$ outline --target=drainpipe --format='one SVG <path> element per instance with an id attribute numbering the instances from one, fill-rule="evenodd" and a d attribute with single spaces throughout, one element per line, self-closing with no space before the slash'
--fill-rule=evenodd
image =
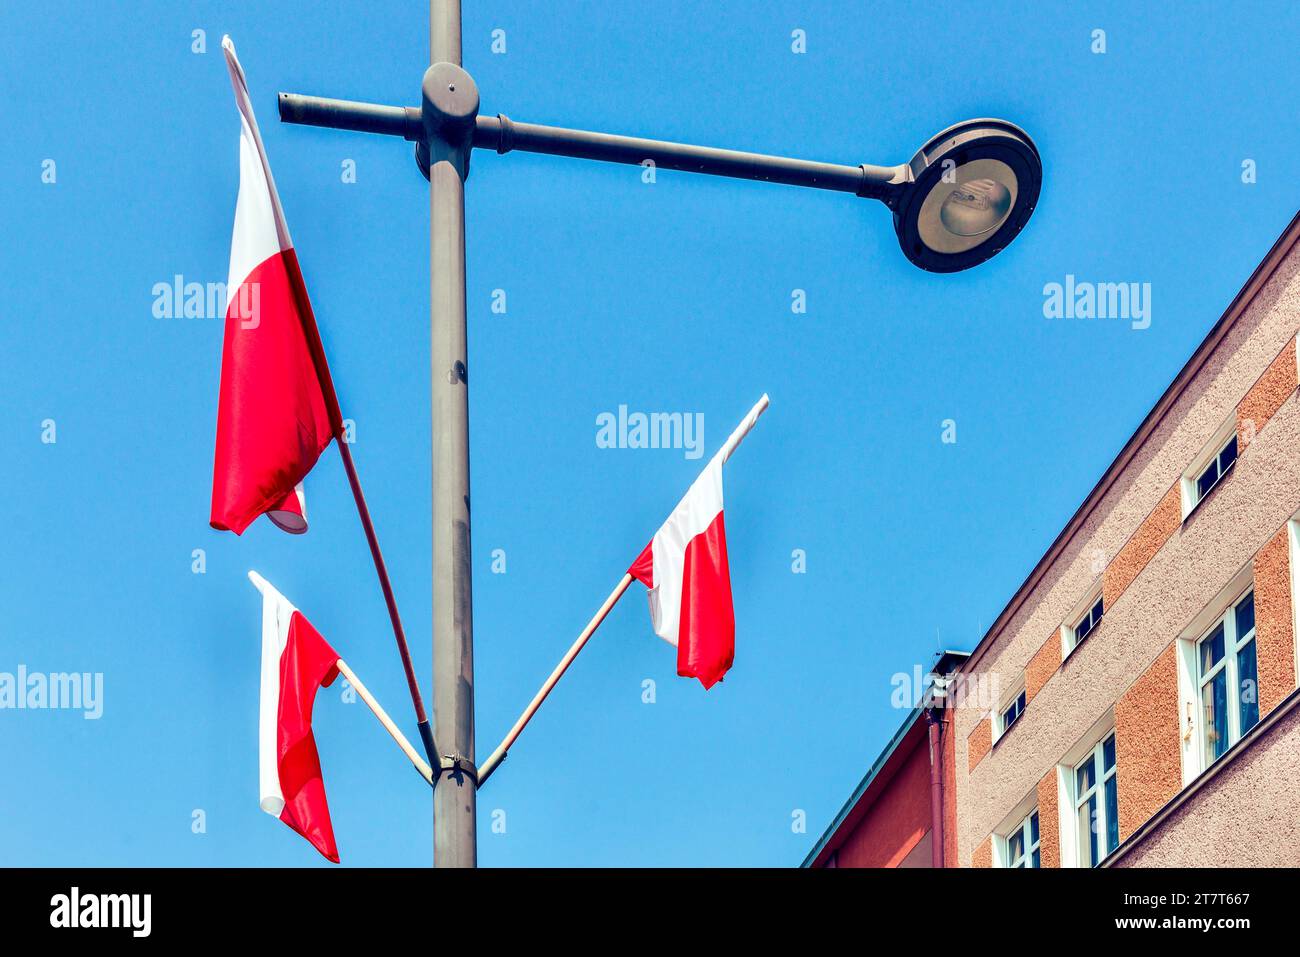
<path id="1" fill-rule="evenodd" d="M 926 711 L 928 724 L 930 765 L 932 860 L 932 867 L 941 869 L 944 865 L 943 818 L 943 789 L 941 735 L 944 711 L 939 708 L 932 708 Z"/>

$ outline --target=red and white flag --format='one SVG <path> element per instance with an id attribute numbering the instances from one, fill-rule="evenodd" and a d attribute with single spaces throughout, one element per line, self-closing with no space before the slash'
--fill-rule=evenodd
<path id="1" fill-rule="evenodd" d="M 259 725 L 259 791 L 261 808 L 302 835 L 329 861 L 340 863 L 324 788 L 319 758 L 312 730 L 312 712 L 317 689 L 331 685 L 338 673 L 339 656 L 290 602 L 255 571 L 248 575 L 263 597 L 261 681 Z"/>
<path id="2" fill-rule="evenodd" d="M 215 455 L 211 526 L 240 534 L 262 513 L 287 532 L 302 533 L 307 528 L 302 482 L 331 440 L 342 433 L 342 421 L 313 314 L 254 115 L 245 77 L 228 36 L 222 44 L 240 115 L 240 183 L 230 258 Z"/>
<path id="3" fill-rule="evenodd" d="M 677 648 L 677 675 L 698 678 L 707 689 L 721 679 L 733 663 L 735 626 L 724 528 L 722 466 L 770 403 L 765 393 L 706 467 L 628 571 L 648 588 L 650 612 L 655 633 Z"/>

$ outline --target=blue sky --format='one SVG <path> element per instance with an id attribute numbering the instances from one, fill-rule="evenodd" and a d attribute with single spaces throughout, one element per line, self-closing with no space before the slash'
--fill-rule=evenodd
<path id="1" fill-rule="evenodd" d="M 478 749 L 485 756 L 702 466 L 678 450 L 598 449 L 595 417 L 616 410 L 702 412 L 710 453 L 764 390 L 773 405 L 726 471 L 727 519 L 738 631 L 735 669 L 711 692 L 674 675 L 674 654 L 651 631 L 642 588 L 628 593 L 479 797 L 482 865 L 797 865 L 904 717 L 890 704 L 891 675 L 976 642 L 1296 210 L 1300 144 L 1289 85 L 1300 10 L 1289 3 L 1140 9 L 1128 4 L 961 3 L 887 27 L 867 3 L 534 3 L 465 0 L 464 57 L 489 115 L 853 163 L 901 163 L 934 132 L 965 117 L 1004 116 L 1032 134 L 1046 164 L 1040 207 L 1009 250 L 970 273 L 935 277 L 903 259 L 884 207 L 845 195 L 663 172 L 648 186 L 636 168 L 476 151 L 467 197 Z M 402 674 L 337 453 L 329 451 L 309 479 L 310 534 L 289 538 L 261 521 L 241 539 L 207 528 L 222 323 L 153 316 L 155 283 L 225 281 L 237 183 L 238 120 L 218 45 L 224 31 L 236 39 L 320 326 L 426 694 L 430 665 L 427 194 L 406 142 L 278 124 L 277 90 L 414 105 L 427 56 L 427 26 L 418 3 L 9 3 L 0 8 L 4 315 L 0 327 L 0 425 L 9 509 L 0 575 L 0 670 L 103 672 L 105 713 L 0 710 L 0 864 L 324 865 L 307 844 L 257 809 L 258 599 L 244 572 L 255 566 L 300 606 L 414 737 Z M 329 688 L 318 699 L 315 726 L 344 864 L 427 865 L 431 854 L 430 796 L 371 717 Z M 1043 286 L 1066 278 L 1152 284 L 1152 324 L 1043 318 Z M 793 29 L 806 30 L 807 53 L 790 52 Z M 1094 28 L 1106 30 L 1106 53 L 1089 52 Z M 793 289 L 806 290 L 807 313 L 791 313 Z M 492 313 L 492 290 L 506 290 L 507 314 Z M 206 30 L 207 53 L 190 52 L 194 29 Z M 943 420 L 956 420 L 957 443 L 941 443 Z M 489 50 L 495 28 L 506 30 L 506 54 Z M 492 550 L 505 550 L 506 574 L 492 574 Z M 792 573 L 793 550 L 806 551 L 806 573 Z"/>

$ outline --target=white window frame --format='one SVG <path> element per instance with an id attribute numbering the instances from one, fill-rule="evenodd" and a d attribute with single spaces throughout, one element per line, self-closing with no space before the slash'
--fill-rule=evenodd
<path id="1" fill-rule="evenodd" d="M 1104 600 L 1100 582 L 1089 591 L 1087 599 L 1077 604 L 1061 627 L 1062 660 L 1068 657 L 1081 643 L 1077 636 L 1077 628 L 1091 612 L 1098 602 L 1102 602 L 1103 606 L 1102 614 L 1083 640 L 1092 636 L 1100 625 L 1105 613 Z"/>
<path id="2" fill-rule="evenodd" d="M 1078 804 L 1075 799 L 1075 770 L 1086 758 L 1095 758 L 1105 740 L 1116 733 L 1113 708 L 1108 708 L 1070 750 L 1062 756 L 1056 766 L 1058 825 L 1060 849 L 1060 864 L 1062 868 L 1080 867 L 1083 854 L 1080 838 L 1077 810 Z M 1100 798 L 1104 824 L 1104 787 Z M 1104 785 L 1104 777 L 1097 782 Z"/>
<path id="3" fill-rule="evenodd" d="M 1246 595 L 1254 590 L 1252 559 L 1246 563 L 1210 603 L 1184 630 L 1178 640 L 1179 719 L 1181 733 L 1182 784 L 1187 787 L 1211 765 L 1204 747 L 1206 717 L 1202 705 L 1200 690 L 1202 685 L 1199 655 L 1201 643 L 1224 618 L 1231 618 L 1231 634 L 1235 635 L 1235 608 Z M 1225 624 L 1225 661 L 1229 654 L 1233 654 L 1232 671 L 1228 680 L 1236 686 L 1236 668 L 1235 651 L 1242 643 L 1236 642 L 1229 651 L 1229 633 Z M 1240 718 L 1229 700 L 1230 745 L 1240 738 L 1233 736 L 1231 729 L 1238 726 Z M 1258 644 L 1256 648 L 1258 672 Z"/>
<path id="4" fill-rule="evenodd" d="M 1196 643 L 1198 673 L 1197 700 L 1202 706 L 1202 717 L 1208 724 L 1208 718 L 1204 713 L 1204 689 L 1211 679 L 1221 671 L 1226 672 L 1228 743 L 1225 752 L 1238 742 L 1242 735 L 1240 710 L 1241 700 L 1241 682 L 1237 657 L 1241 649 L 1256 638 L 1256 629 L 1253 624 L 1247 636 L 1237 634 L 1236 609 L 1249 595 L 1253 601 L 1254 590 L 1253 585 L 1229 604 L 1215 623 Z M 1207 674 L 1200 671 L 1201 646 L 1221 624 L 1224 632 L 1224 656 Z M 1214 758 L 1208 750 L 1204 725 L 1199 736 L 1201 768 L 1205 768 L 1224 755 Z M 1258 644 L 1256 644 L 1256 675 L 1258 675 Z M 1258 697 L 1255 705 L 1258 711 Z"/>
<path id="5" fill-rule="evenodd" d="M 1028 844 L 1029 832 L 1025 830 L 1029 821 L 1038 810 L 1038 794 L 1036 786 L 1028 792 L 1004 817 L 992 831 L 992 863 L 995 868 L 1011 868 L 1009 840 L 1019 829 L 1025 834 L 1027 851 L 1031 862 L 1033 846 Z M 1042 824 L 1040 815 L 1040 842 Z"/>
<path id="6" fill-rule="evenodd" d="M 1114 749 L 1116 753 L 1114 764 L 1107 770 L 1104 763 L 1105 744 L 1116 736 L 1113 729 L 1101 737 L 1085 757 L 1071 768 L 1071 781 L 1072 817 L 1079 854 L 1077 860 L 1082 861 L 1083 836 L 1080 831 L 1079 813 L 1090 798 L 1094 800 L 1096 812 L 1095 821 L 1090 821 L 1090 826 L 1097 834 L 1099 858 L 1088 866 L 1095 867 L 1105 860 L 1115 849 L 1105 847 L 1106 837 L 1109 827 L 1105 796 L 1105 784 L 1117 775 L 1118 759 L 1117 744 Z M 1094 780 L 1090 788 L 1081 794 L 1077 790 L 1077 771 L 1089 763 L 1093 765 Z"/>
<path id="7" fill-rule="evenodd" d="M 1288 551 L 1290 578 L 1290 597 L 1293 616 L 1293 667 L 1293 675 L 1300 676 L 1300 602 L 1296 601 L 1300 593 L 1300 514 L 1288 521 Z M 1297 361 L 1300 365 L 1300 351 L 1297 352 Z"/>
<path id="8" fill-rule="evenodd" d="M 1204 495 L 1198 494 L 1198 482 L 1210 465 L 1216 461 L 1230 442 L 1237 440 L 1237 429 L 1236 414 L 1235 410 L 1217 430 L 1190 467 L 1184 472 L 1180 483 L 1181 491 L 1182 519 L 1185 521 L 1201 502 L 1212 493 L 1215 488 L 1223 482 L 1225 476 L 1234 469 L 1242 450 L 1238 444 L 1237 455 L 1227 471 L 1221 473 Z"/>
<path id="9" fill-rule="evenodd" d="M 1032 819 L 1040 813 L 1036 805 L 1024 817 L 1019 824 L 1000 837 L 1002 851 L 1001 866 L 1013 869 L 1017 868 L 1034 869 L 1041 866 L 1041 817 L 1039 821 L 1039 839 L 1033 839 Z M 1010 848 L 1011 838 L 1020 834 L 1023 851 L 1020 857 L 1013 859 Z M 1034 864 L 1034 852 L 1040 852 L 1040 864 Z"/>
<path id="10" fill-rule="evenodd" d="M 1027 703 L 1025 682 L 1021 682 L 1016 687 L 1016 692 L 1004 700 L 993 715 L 994 742 L 998 741 L 1005 734 L 1017 723 L 1022 719 Z M 1005 723 L 1005 714 L 1011 707 L 1019 703 L 1016 718 L 1010 723 Z M 1025 699 L 1022 703 L 1021 699 Z"/>

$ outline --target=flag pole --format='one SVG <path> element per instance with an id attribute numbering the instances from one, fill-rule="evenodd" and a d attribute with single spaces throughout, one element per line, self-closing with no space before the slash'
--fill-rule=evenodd
<path id="1" fill-rule="evenodd" d="M 560 661 L 501 743 L 480 768 L 478 774 L 480 787 L 506 756 L 509 749 L 595 631 L 634 580 L 630 573 L 626 573 Z"/>
<path id="2" fill-rule="evenodd" d="M 366 537 L 384 597 L 414 707 L 421 739 L 430 765 L 440 765 L 440 760 L 422 698 L 388 573 L 349 446 L 340 434 L 336 442 L 340 452 L 356 506 Z"/>
<path id="3" fill-rule="evenodd" d="M 627 572 L 574 642 L 512 727 L 501 743 L 478 770 L 478 783 L 480 787 L 505 758 L 509 749 L 598 627 L 634 580 L 632 574 Z M 765 392 L 724 442 L 717 455 L 725 463 L 771 403 L 769 397 Z"/>
<path id="4" fill-rule="evenodd" d="M 385 711 L 344 660 L 338 659 L 337 664 L 338 671 L 350 684 L 416 768 L 428 784 L 433 785 L 433 774 L 429 764 L 418 754 Z"/>
<path id="5" fill-rule="evenodd" d="M 718 453 L 724 464 L 730 457 L 743 439 L 770 405 L 770 400 L 768 394 L 764 393 L 733 431 Z"/>

